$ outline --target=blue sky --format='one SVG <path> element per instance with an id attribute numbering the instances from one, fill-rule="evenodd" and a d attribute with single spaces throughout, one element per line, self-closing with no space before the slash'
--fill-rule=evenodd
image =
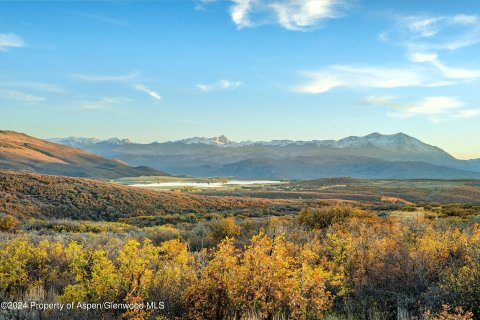
<path id="1" fill-rule="evenodd" d="M 215 136 L 224 134 L 234 140 L 309 139 L 337 139 L 352 135 L 365 135 L 373 132 L 390 133 L 403 132 L 440 147 L 460 158 L 480 158 L 480 60 L 480 5 L 477 0 L 374 1 L 370 0 L 206 0 L 202 1 L 50 1 L 0 1 L 0 128 L 20 131 L 40 137 L 84 136 L 101 138 L 124 137 L 140 142 L 173 140 L 193 136 Z"/>

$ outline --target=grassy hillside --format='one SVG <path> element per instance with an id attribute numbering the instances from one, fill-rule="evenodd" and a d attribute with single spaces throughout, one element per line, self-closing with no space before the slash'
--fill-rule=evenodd
<path id="1" fill-rule="evenodd" d="M 144 166 L 138 167 L 132 167 L 120 161 L 108 159 L 74 148 L 46 141 L 29 136 L 25 134 L 11 131 L 0 131 L 0 169 L 7 170 L 23 171 L 59 175 L 94 178 L 105 179 L 109 179 L 128 176 L 153 175 L 161 175 L 165 173 Z"/>
<path id="2" fill-rule="evenodd" d="M 177 192 L 163 192 L 153 191 L 106 182 L 84 179 L 4 171 L 0 171 L 0 211 L 16 216 L 21 219 L 30 217 L 45 218 L 65 218 L 76 219 L 116 221 L 121 218 L 144 217 L 151 217 L 169 214 L 177 214 L 237 211 L 250 208 L 279 210 L 288 211 L 288 207 L 295 205 L 296 201 L 290 200 L 256 199 L 231 197 L 198 196 Z"/>
<path id="3" fill-rule="evenodd" d="M 305 190 L 314 190 L 330 196 L 335 194 L 342 195 L 353 194 L 358 196 L 358 200 L 362 200 L 361 196 L 378 195 L 382 197 L 394 197 L 403 199 L 417 203 L 438 203 L 442 204 L 457 203 L 480 204 L 480 180 L 467 179 L 463 180 L 440 180 L 430 179 L 390 180 L 367 180 L 357 179 L 341 178 L 339 179 L 321 179 L 294 183 L 295 187 Z"/>

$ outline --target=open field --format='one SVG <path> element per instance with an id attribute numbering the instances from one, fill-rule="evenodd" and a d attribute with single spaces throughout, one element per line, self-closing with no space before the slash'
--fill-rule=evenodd
<path id="1" fill-rule="evenodd" d="M 441 204 L 458 203 L 480 204 L 480 180 L 430 180 L 426 179 L 404 180 L 376 180 L 341 178 L 322 179 L 309 181 L 279 181 L 279 183 L 268 183 L 225 185 L 217 185 L 223 183 L 228 183 L 229 178 L 199 178 L 156 176 L 148 176 L 150 177 L 124 178 L 113 180 L 118 183 L 126 185 L 144 184 L 149 189 L 156 190 L 178 190 L 203 195 L 229 196 L 263 198 L 286 199 L 309 199 L 357 201 L 371 203 L 392 202 Z M 154 185 L 158 183 L 200 184 L 198 187 L 167 186 L 163 187 L 159 186 L 149 187 L 148 183 Z M 201 187 L 202 184 L 208 184 L 208 187 Z"/>
<path id="2" fill-rule="evenodd" d="M 271 186 L 267 186 L 261 190 L 249 190 L 244 188 L 241 192 L 231 193 L 212 190 L 197 192 L 197 194 L 210 195 L 231 195 L 266 198 L 315 199 L 334 199 L 356 201 L 377 204 L 384 202 L 444 204 L 457 203 L 480 204 L 480 180 L 361 180 L 344 178 L 324 179 L 311 181 L 291 182 L 287 184 Z"/>

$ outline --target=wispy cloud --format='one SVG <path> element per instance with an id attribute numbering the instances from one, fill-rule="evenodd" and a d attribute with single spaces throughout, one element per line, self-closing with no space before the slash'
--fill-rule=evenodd
<path id="1" fill-rule="evenodd" d="M 0 33 L 0 51 L 5 51 L 9 49 L 7 48 L 15 48 L 22 47 L 26 44 L 25 43 L 23 39 L 17 35 L 13 33 Z"/>
<path id="2" fill-rule="evenodd" d="M 405 24 L 406 28 L 412 33 L 426 38 L 431 37 L 435 35 L 439 32 L 440 27 L 440 23 L 443 19 L 443 17 L 433 17 L 411 16 L 404 17 L 399 21 L 404 24 Z"/>
<path id="3" fill-rule="evenodd" d="M 293 87 L 293 92 L 304 93 L 311 93 L 313 94 L 324 93 L 338 87 L 358 87 L 381 88 L 393 88 L 419 86 L 434 86 L 438 84 L 431 80 L 422 69 L 413 67 L 401 68 L 387 68 L 371 66 L 366 66 L 362 67 L 342 65 L 337 65 L 315 72 L 305 72 L 304 75 L 308 80 L 304 83 Z"/>
<path id="4" fill-rule="evenodd" d="M 393 31 L 382 33 L 381 39 L 389 43 L 400 44 L 404 46 L 406 50 L 408 61 L 403 62 L 404 67 L 395 67 L 340 65 L 328 66 L 320 70 L 304 72 L 305 82 L 293 87 L 293 91 L 301 93 L 323 93 L 338 87 L 396 88 L 405 87 L 431 87 L 452 85 L 480 79 L 480 70 L 448 65 L 439 58 L 438 52 L 432 49 L 445 50 L 451 50 L 480 42 L 480 18 L 475 15 L 455 15 L 451 16 L 410 16 L 397 18 L 396 27 Z"/>
<path id="5" fill-rule="evenodd" d="M 437 96 L 432 97 L 426 97 L 419 101 L 411 103 L 401 107 L 398 111 L 390 113 L 391 116 L 398 117 L 407 118 L 417 116 L 425 116 L 430 117 L 434 116 L 450 114 L 456 110 L 465 106 L 465 103 L 459 99 L 455 97 Z"/>
<path id="6" fill-rule="evenodd" d="M 305 31 L 319 27 L 323 20 L 339 17 L 339 12 L 340 8 L 346 6 L 347 0 L 232 0 L 233 4 L 230 8 L 230 14 L 232 21 L 236 24 L 238 28 L 253 27 L 265 24 L 277 24 L 288 30 Z"/>
<path id="7" fill-rule="evenodd" d="M 480 78 L 480 70 L 461 68 L 451 67 L 446 65 L 440 61 L 437 53 L 411 53 L 409 57 L 411 61 L 419 63 L 429 63 L 438 69 L 442 73 L 444 77 L 451 79 L 475 79 Z"/>
<path id="8" fill-rule="evenodd" d="M 392 29 L 384 32 L 379 37 L 385 41 L 404 46 L 410 51 L 455 50 L 480 43 L 480 16 L 476 15 L 472 15 L 456 14 L 458 15 L 438 16 L 425 15 L 403 16 L 396 17 L 396 24 Z"/>
<path id="9" fill-rule="evenodd" d="M 391 117 L 400 118 L 410 118 L 420 116 L 425 117 L 429 120 L 436 123 L 453 118 L 467 118 L 480 116 L 480 109 L 476 109 L 468 108 L 466 103 L 457 97 L 439 96 L 426 97 L 418 101 L 403 103 L 398 97 L 390 96 L 370 96 L 365 99 L 366 103 L 370 105 L 384 107 L 390 110 L 387 114 Z"/>
<path id="10" fill-rule="evenodd" d="M 103 97 L 98 99 L 92 100 L 83 100 L 79 101 L 79 109 L 85 109 L 89 110 L 98 109 L 107 109 L 115 107 L 115 106 L 125 104 L 133 101 L 132 99 L 123 97 Z"/>
<path id="11" fill-rule="evenodd" d="M 220 80 L 216 82 L 211 84 L 197 84 L 196 87 L 200 90 L 206 92 L 224 90 L 232 90 L 237 88 L 242 85 L 242 82 L 238 81 L 222 80 Z"/>
<path id="12" fill-rule="evenodd" d="M 19 91 L 12 90 L 8 90 L 0 89 L 0 99 L 4 99 L 13 101 L 17 101 L 30 103 L 41 102 L 47 100 L 47 98 L 46 97 L 38 96 L 23 92 Z"/>
<path id="13" fill-rule="evenodd" d="M 463 118 L 479 117 L 480 115 L 480 109 L 466 109 L 459 111 L 456 115 L 456 117 Z"/>
<path id="14" fill-rule="evenodd" d="M 64 93 L 68 91 L 64 88 L 58 85 L 49 83 L 35 82 L 11 82 L 5 85 L 12 87 L 30 89 L 32 90 L 48 92 L 53 93 Z"/>
<path id="15" fill-rule="evenodd" d="M 392 106 L 398 98 L 397 96 L 379 95 L 372 95 L 365 98 L 364 101 L 367 105 L 380 106 Z"/>
<path id="16" fill-rule="evenodd" d="M 99 14 L 95 14 L 82 12 L 79 12 L 78 15 L 85 18 L 99 22 L 123 26 L 128 26 L 130 25 L 129 21 L 116 19 L 111 17 Z"/>
<path id="17" fill-rule="evenodd" d="M 133 85 L 133 88 L 138 91 L 143 92 L 150 96 L 151 97 L 156 100 L 160 100 L 162 99 L 161 95 L 157 92 L 153 90 L 142 84 L 135 84 L 137 85 Z"/>
<path id="18" fill-rule="evenodd" d="M 88 74 L 72 74 L 72 77 L 82 80 L 87 81 L 113 81 L 111 82 L 120 81 L 118 82 L 124 81 L 131 80 L 139 76 L 141 72 L 135 72 L 131 73 L 122 75 L 110 75 Z"/>
<path id="19" fill-rule="evenodd" d="M 196 4 L 195 9 L 199 11 L 205 11 L 208 5 L 217 2 L 221 0 L 199 0 L 194 2 L 196 2 Z"/>
<path id="20" fill-rule="evenodd" d="M 304 83 L 293 87 L 293 92 L 318 94 L 326 92 L 338 87 L 365 88 L 390 88 L 413 87 L 430 87 L 447 86 L 474 80 L 480 79 L 480 70 L 451 67 L 444 64 L 434 55 L 427 55 L 422 54 L 409 57 L 414 62 L 428 62 L 431 66 L 425 65 L 426 66 L 411 65 L 401 68 L 390 68 L 371 66 L 365 66 L 361 67 L 344 65 L 330 66 L 323 70 L 303 73 L 306 80 Z"/>

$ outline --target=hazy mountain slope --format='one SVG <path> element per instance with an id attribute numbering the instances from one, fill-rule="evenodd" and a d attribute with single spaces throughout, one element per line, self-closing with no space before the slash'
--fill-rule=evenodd
<path id="1" fill-rule="evenodd" d="M 348 137 L 337 141 L 333 140 L 294 141 L 286 140 L 233 142 L 224 136 L 209 138 L 198 137 L 163 143 L 138 144 L 134 143 L 110 145 L 99 143 L 87 145 L 84 149 L 103 156 L 120 159 L 132 165 L 146 165 L 175 174 L 185 174 L 199 176 L 214 176 L 225 175 L 249 178 L 280 178 L 311 179 L 328 176 L 352 175 L 356 177 L 375 178 L 464 178 L 473 177 L 475 172 L 480 172 L 480 165 L 470 161 L 458 160 L 440 148 L 426 144 L 417 139 L 402 133 L 387 135 L 374 133 L 363 137 Z"/>
<path id="2" fill-rule="evenodd" d="M 389 161 L 367 157 L 343 156 L 300 157 L 288 158 L 251 158 L 224 164 L 217 161 L 205 161 L 205 159 L 197 159 L 193 162 L 190 156 L 145 156 L 141 158 L 127 155 L 124 159 L 131 163 L 147 163 L 153 166 L 157 163 L 162 163 L 162 169 L 176 174 L 183 174 L 197 176 L 229 176 L 241 178 L 295 179 L 313 179 L 326 177 L 349 176 L 359 178 L 437 178 L 445 179 L 476 178 L 480 177 L 480 173 L 476 172 L 435 165 L 419 161 Z"/>
<path id="3" fill-rule="evenodd" d="M 437 179 L 459 179 L 480 178 L 480 173 L 472 172 L 434 165 L 422 162 L 414 161 L 399 161 L 393 162 L 369 158 L 353 157 L 331 157 L 331 158 L 319 160 L 315 158 L 275 159 L 250 159 L 230 164 L 224 165 L 221 170 L 222 175 L 250 178 L 287 179 L 299 179 L 324 178 L 340 176 L 346 176 L 354 178 L 383 179 L 410 179 L 414 178 Z"/>
<path id="4" fill-rule="evenodd" d="M 11 131 L 0 131 L 0 169 L 44 173 L 48 174 L 72 176 L 109 179 L 118 177 L 148 175 L 161 175 L 165 173 L 148 167 L 132 167 L 120 161 L 108 159 L 81 150 L 35 138 L 24 134 Z"/>
<path id="5" fill-rule="evenodd" d="M 467 160 L 468 163 L 472 169 L 472 170 L 479 171 L 480 171 L 480 159 L 474 159 L 470 160 Z"/>
<path id="6" fill-rule="evenodd" d="M 163 192 L 124 186 L 114 183 L 95 180 L 6 171 L 0 171 L 0 199 L 5 199 L 0 205 L 0 211 L 9 213 L 19 218 L 63 218 L 89 220 L 100 220 L 115 221 L 121 218 L 135 218 L 157 216 L 168 214 L 182 214 L 193 213 L 197 214 L 211 212 L 230 212 L 250 208 L 258 208 L 258 210 L 291 210 L 286 206 L 294 205 L 295 201 L 230 197 L 198 196 L 175 192 Z"/>

